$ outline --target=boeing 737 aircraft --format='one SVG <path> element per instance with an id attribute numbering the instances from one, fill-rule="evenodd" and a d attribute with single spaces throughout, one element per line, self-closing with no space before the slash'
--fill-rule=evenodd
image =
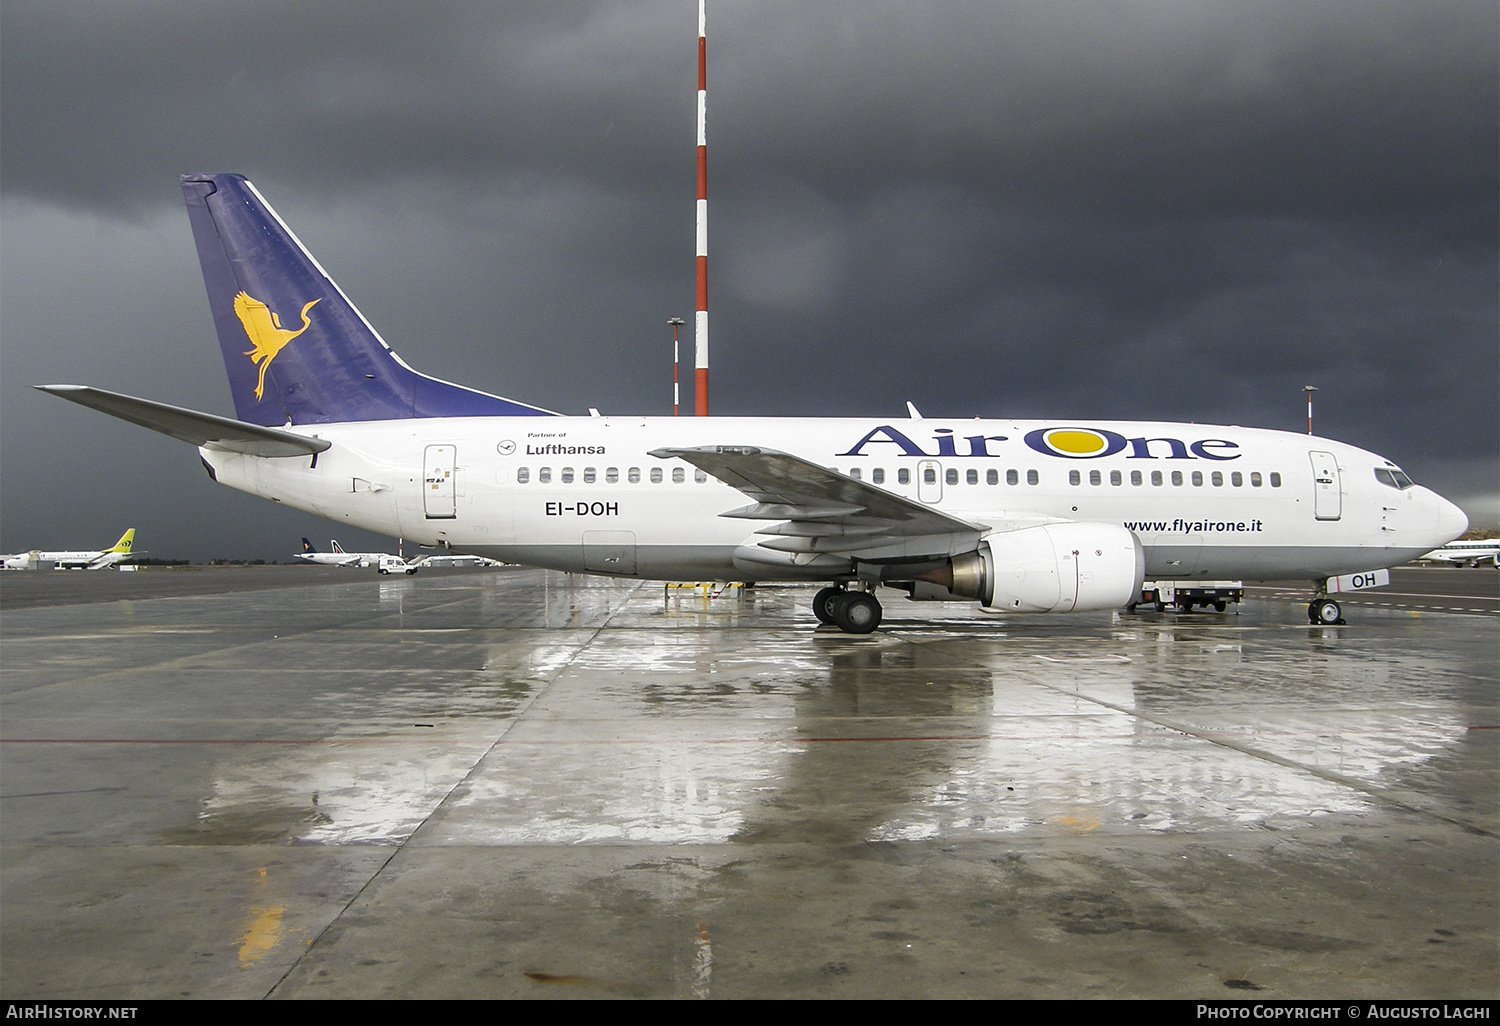
<path id="1" fill-rule="evenodd" d="M 1378 455 L 1332 440 L 1272 430 L 1194 424 L 1019 420 L 570 417 L 419 374 L 395 354 L 246 179 L 232 174 L 184 175 L 182 185 L 238 418 L 233 420 L 78 385 L 38 386 L 54 394 L 194 444 L 210 477 L 223 484 L 387 536 L 518 564 L 623 577 L 681 581 L 826 582 L 813 601 L 816 618 L 852 633 L 868 633 L 881 621 L 880 586 L 919 600 L 969 600 L 994 613 L 1110 610 L 1137 598 L 1142 580 L 1303 579 L 1313 581 L 1312 622 L 1339 623 L 1336 594 L 1459 536 L 1468 527 L 1465 513 Z"/>
<path id="2" fill-rule="evenodd" d="M 130 527 L 113 547 L 103 550 L 75 551 L 56 551 L 50 552 L 35 550 L 2 557 L 4 569 L 32 569 L 43 563 L 53 563 L 55 569 L 77 569 L 96 570 L 114 566 L 131 559 L 135 529 Z"/>

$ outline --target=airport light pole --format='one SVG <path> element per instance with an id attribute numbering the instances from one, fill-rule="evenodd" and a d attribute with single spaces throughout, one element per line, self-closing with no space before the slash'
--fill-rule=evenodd
<path id="1" fill-rule="evenodd" d="M 680 395 L 679 390 L 679 369 L 680 365 L 679 346 L 679 328 L 685 324 L 685 320 L 679 317 L 671 317 L 667 322 L 673 330 L 673 417 L 679 416 Z"/>
<path id="2" fill-rule="evenodd" d="M 1315 386 L 1305 385 L 1304 390 L 1306 394 L 1307 412 L 1307 434 L 1313 435 L 1313 392 L 1318 390 Z"/>

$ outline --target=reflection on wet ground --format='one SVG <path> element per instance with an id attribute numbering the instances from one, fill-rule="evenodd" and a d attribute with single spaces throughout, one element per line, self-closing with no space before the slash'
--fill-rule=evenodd
<path id="1" fill-rule="evenodd" d="M 420 579 L 336 579 L 251 591 L 7 611 L 3 635 L 0 986 L 8 996 L 1084 996 L 1231 997 L 1240 980 L 1273 996 L 1496 996 L 1500 763 L 1497 755 L 1497 626 L 1493 617 L 1363 610 L 1347 627 L 1308 627 L 1294 603 L 1248 602 L 1235 614 L 990 617 L 964 607 L 889 600 L 881 632 L 862 638 L 812 626 L 809 588 L 688 589 L 519 570 Z"/>

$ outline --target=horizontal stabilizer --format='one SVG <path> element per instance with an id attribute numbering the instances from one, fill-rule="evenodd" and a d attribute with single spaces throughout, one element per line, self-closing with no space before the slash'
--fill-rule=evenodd
<path id="1" fill-rule="evenodd" d="M 42 391 L 200 447 L 263 457 L 288 457 L 312 455 L 328 449 L 332 443 L 328 441 L 133 397 L 87 386 L 59 384 L 33 386 Z"/>

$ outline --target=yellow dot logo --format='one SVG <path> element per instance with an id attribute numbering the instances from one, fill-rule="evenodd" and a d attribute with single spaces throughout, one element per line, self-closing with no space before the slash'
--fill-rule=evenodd
<path id="1" fill-rule="evenodd" d="M 1108 440 L 1093 431 L 1074 429 L 1065 429 L 1048 432 L 1045 437 L 1045 444 L 1058 454 L 1075 457 L 1088 457 L 1102 454 L 1109 446 Z"/>

